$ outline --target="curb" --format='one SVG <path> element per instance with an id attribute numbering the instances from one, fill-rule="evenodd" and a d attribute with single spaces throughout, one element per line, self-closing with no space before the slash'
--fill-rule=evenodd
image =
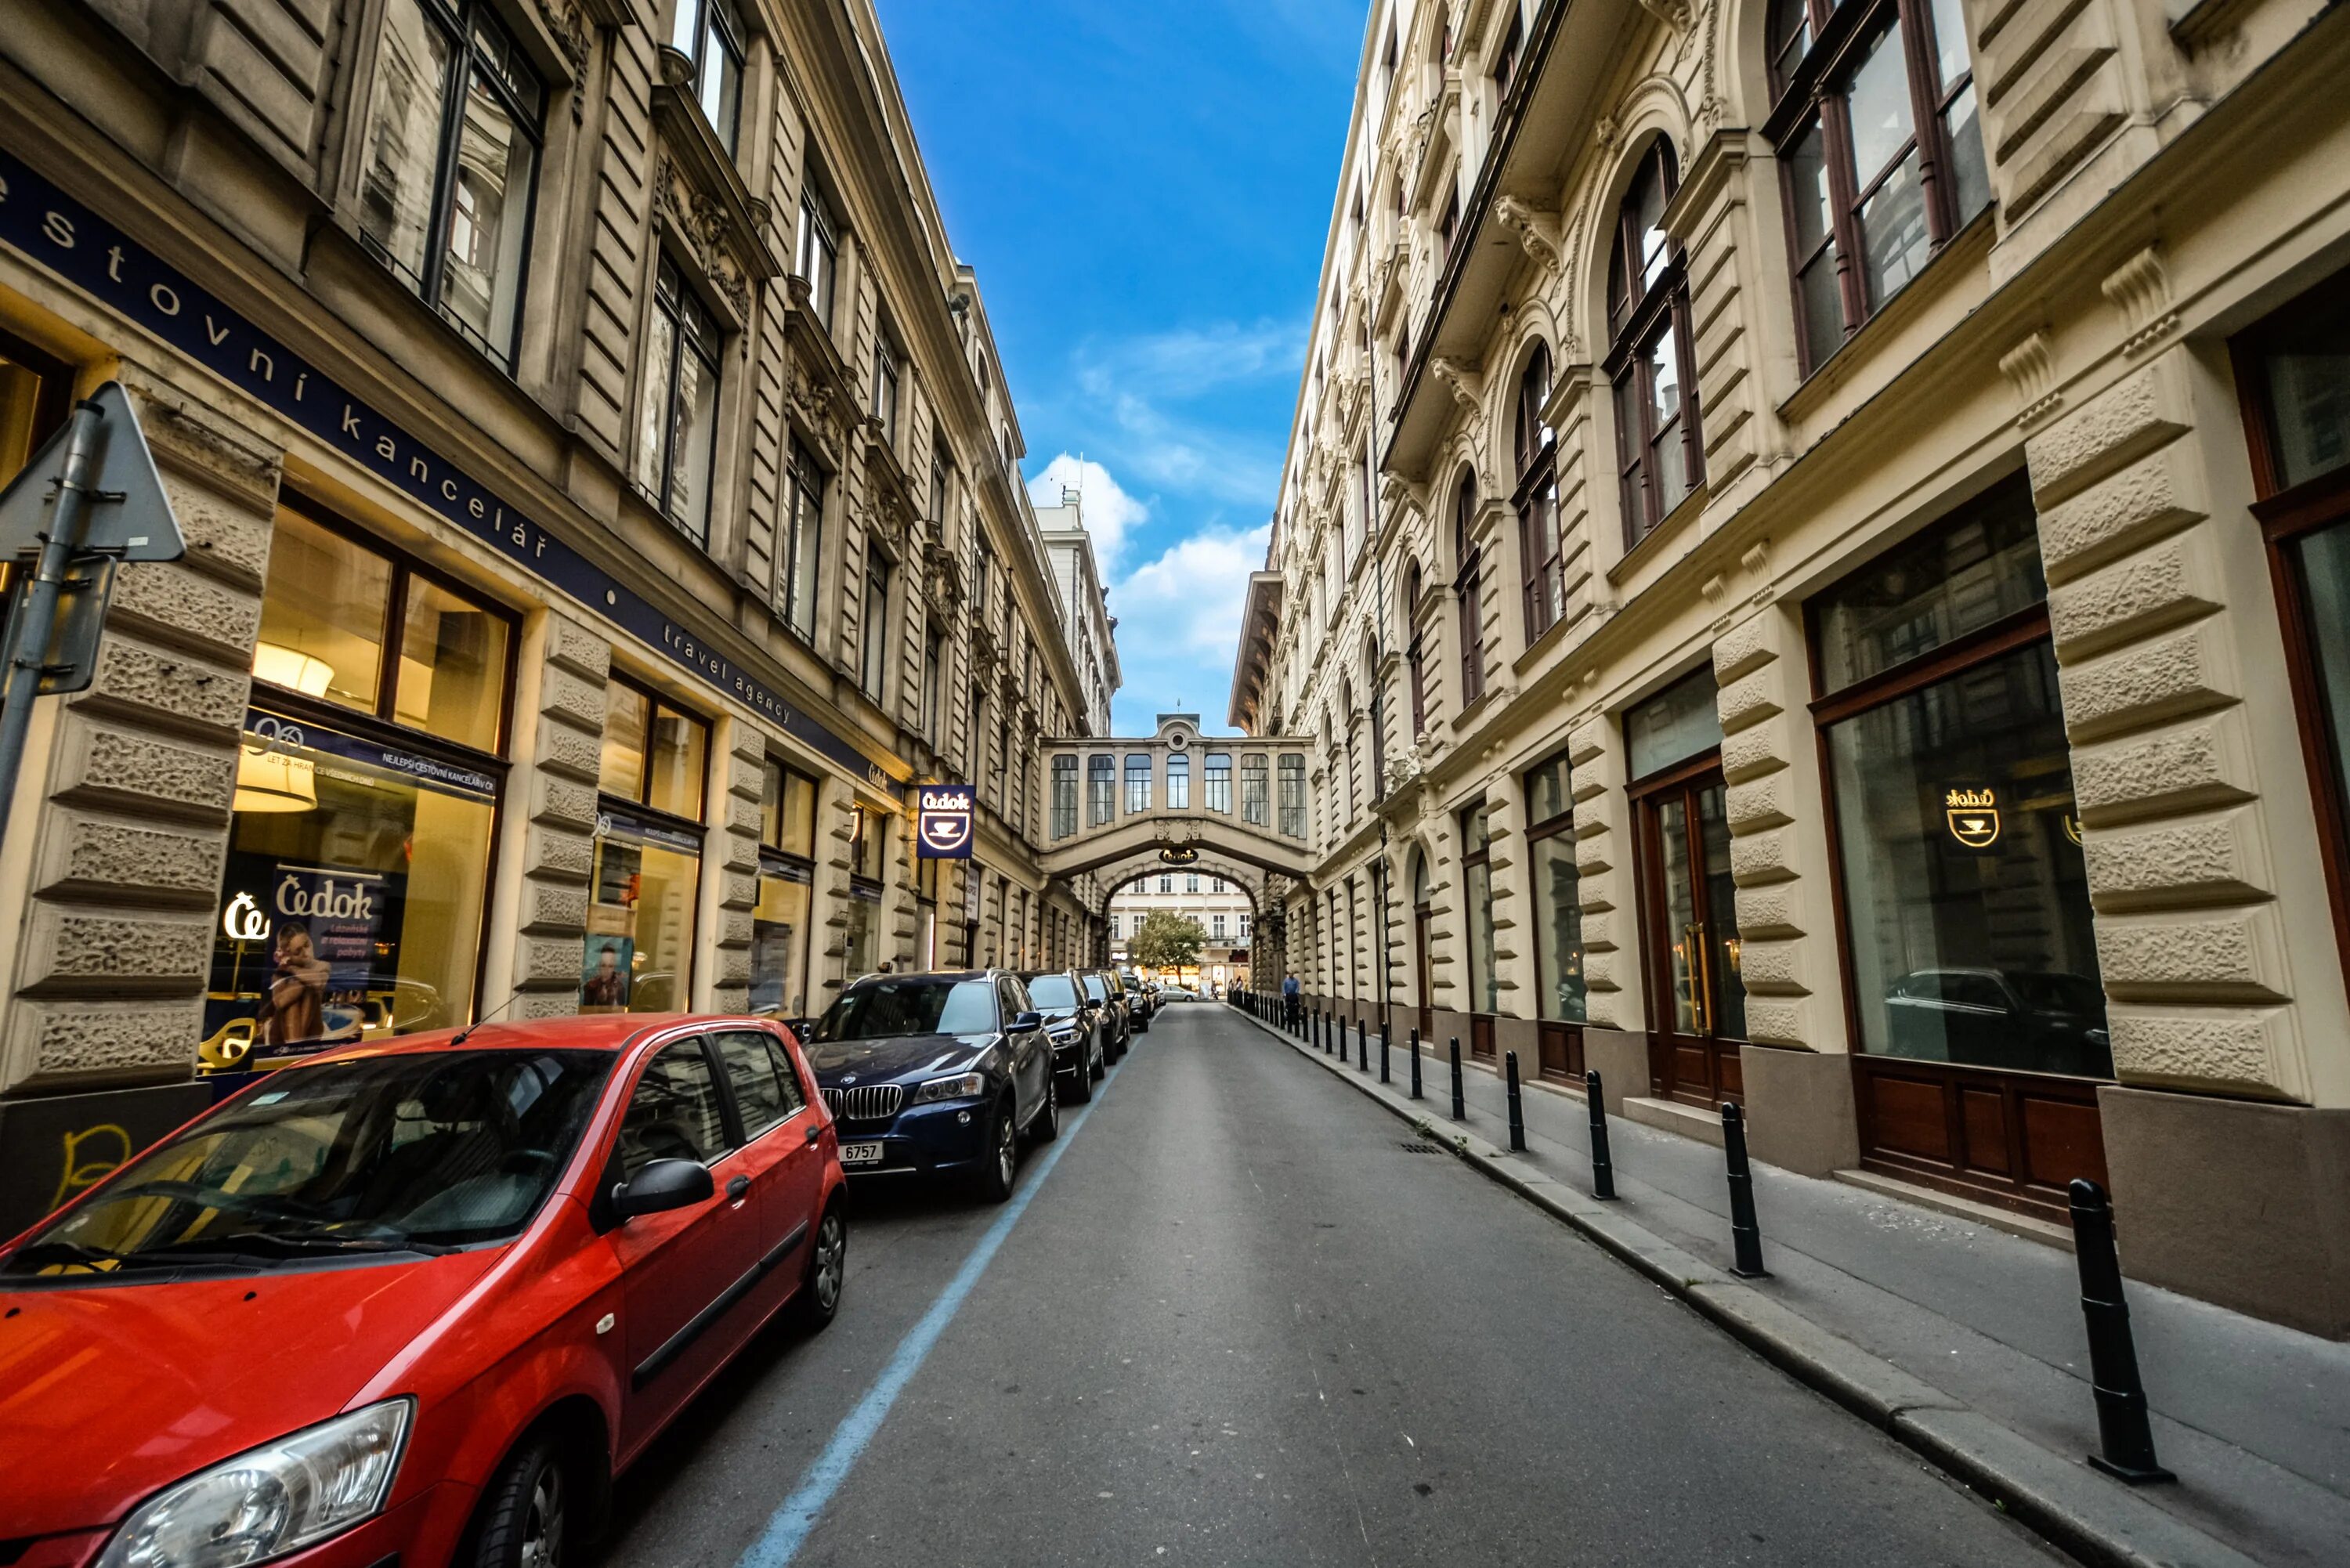
<path id="1" fill-rule="evenodd" d="M 1471 1132 L 1456 1131 L 1433 1106 L 1425 1116 L 1381 1090 L 1375 1081 L 1234 1006 L 1231 1011 L 1414 1127 L 1424 1126 L 1463 1162 L 1572 1227 L 1788 1374 L 1924 1457 L 2062 1549 L 2095 1568 L 2259 1568 L 2256 1561 L 2111 1481 L 2075 1459 L 2052 1451 L 1840 1336 L 1567 1185 L 1513 1162 L 1506 1151 Z"/>

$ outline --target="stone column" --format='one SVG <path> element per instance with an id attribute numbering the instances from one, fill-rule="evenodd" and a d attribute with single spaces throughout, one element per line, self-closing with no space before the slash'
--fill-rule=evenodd
<path id="1" fill-rule="evenodd" d="M 522 659 L 515 707 L 515 765 L 509 775 L 503 857 L 518 867 L 514 941 L 502 965 L 494 950 L 476 1016 L 515 996 L 508 1016 L 525 1018 L 570 1015 L 577 1011 L 589 891 L 610 649 L 605 639 L 556 609 L 535 618 L 534 657 Z"/>
<path id="2" fill-rule="evenodd" d="M 1602 1074 L 1604 1096 L 1610 1111 L 1620 1111 L 1625 1097 L 1645 1097 L 1650 1090 L 1644 988 L 1640 969 L 1635 863 L 1621 729 L 1613 717 L 1603 711 L 1592 713 L 1571 730 L 1569 742 L 1578 883 L 1585 940 L 1587 1023 L 1585 1036 L 1586 1064 Z"/>
<path id="3" fill-rule="evenodd" d="M 1503 1051 L 1518 1052 L 1522 1075 L 1529 1080 L 1537 1075 L 1538 997 L 1534 954 L 1535 932 L 1523 794 L 1513 776 L 1504 772 L 1488 780 L 1485 792 L 1498 1003 L 1494 1039 L 1497 1068 Z"/>
<path id="4" fill-rule="evenodd" d="M 846 930 L 850 896 L 850 857 L 854 829 L 855 797 L 851 785 L 827 776 L 819 784 L 816 805 L 817 851 L 811 925 L 824 935 L 812 961 L 808 1014 L 819 1014 L 851 977 L 847 972 Z"/>
<path id="5" fill-rule="evenodd" d="M 702 940 L 696 965 L 696 1005 L 724 1013 L 748 1011 L 754 910 L 758 898 L 758 857 L 765 744 L 764 734 L 747 720 L 731 718 L 721 722 L 712 792 L 717 805 L 712 810 L 706 844 L 702 930 L 712 933 Z"/>

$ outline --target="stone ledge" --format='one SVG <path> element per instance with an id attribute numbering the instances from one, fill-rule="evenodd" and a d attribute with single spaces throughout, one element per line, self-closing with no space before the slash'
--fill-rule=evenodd
<path id="1" fill-rule="evenodd" d="M 2075 1244 L 2067 1226 L 1864 1169 L 1844 1168 L 1830 1173 L 1835 1180 L 1880 1195 L 2071 1251 Z"/>

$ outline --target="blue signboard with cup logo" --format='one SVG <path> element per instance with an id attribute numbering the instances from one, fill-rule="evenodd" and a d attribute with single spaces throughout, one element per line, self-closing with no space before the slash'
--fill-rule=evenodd
<path id="1" fill-rule="evenodd" d="M 975 830 L 975 797 L 970 786 L 934 784 L 920 787 L 916 834 L 919 857 L 930 859 L 970 859 Z"/>

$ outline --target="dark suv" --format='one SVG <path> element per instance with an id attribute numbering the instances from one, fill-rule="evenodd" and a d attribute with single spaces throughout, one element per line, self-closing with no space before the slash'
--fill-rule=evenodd
<path id="1" fill-rule="evenodd" d="M 1013 1189 L 1022 1134 L 1042 1143 L 1058 1136 L 1057 1094 L 1052 1046 L 1042 1017 L 1017 975 L 1002 970 L 868 976 L 847 986 L 815 1023 L 805 1051 L 837 1123 L 845 1173 L 967 1176 L 986 1199 L 1001 1202 Z"/>
<path id="2" fill-rule="evenodd" d="M 1107 1063 L 1106 1004 L 1094 999 L 1076 972 L 1065 971 L 1021 971 L 1032 1002 L 1043 1017 L 1053 1046 L 1055 1069 L 1062 1080 L 1061 1097 L 1065 1103 L 1087 1103 L 1092 1098 L 1094 1083 L 1105 1075 Z"/>
<path id="3" fill-rule="evenodd" d="M 1157 998 L 1146 989 L 1138 975 L 1132 971 L 1118 971 L 1116 978 L 1123 990 L 1137 1032 L 1149 1032 L 1157 1009 Z"/>
<path id="4" fill-rule="evenodd" d="M 1130 1045 L 1134 1031 L 1133 1023 L 1125 994 L 1114 972 L 1101 970 L 1079 971 L 1079 979 L 1090 997 L 1104 1009 L 1107 1027 L 1105 1034 L 1106 1059 L 1113 1063 L 1122 1058 Z"/>

